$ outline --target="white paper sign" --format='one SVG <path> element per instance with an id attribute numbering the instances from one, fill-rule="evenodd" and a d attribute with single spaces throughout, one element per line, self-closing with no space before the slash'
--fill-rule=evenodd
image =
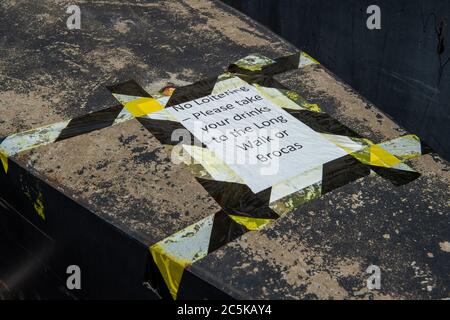
<path id="1" fill-rule="evenodd" d="M 215 152 L 216 156 L 225 162 L 249 187 L 255 193 L 259 192 L 287 179 L 291 178 L 320 165 L 346 155 L 346 152 L 330 142 L 306 125 L 269 100 L 264 98 L 253 86 L 246 84 L 238 88 L 228 90 L 185 103 L 180 104 L 166 109 L 187 129 L 200 141 Z"/>

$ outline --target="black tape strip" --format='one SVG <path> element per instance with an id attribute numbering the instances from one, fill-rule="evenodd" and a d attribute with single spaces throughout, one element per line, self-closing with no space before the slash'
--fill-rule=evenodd
<path id="1" fill-rule="evenodd" d="M 361 136 L 332 117 L 328 114 L 324 113 L 315 112 L 307 110 L 297 110 L 285 109 L 287 112 L 317 132 L 322 133 L 326 133 L 338 135 L 342 135 L 357 138 L 361 138 Z"/>
<path id="2" fill-rule="evenodd" d="M 183 103 L 197 99 L 207 96 L 211 94 L 217 81 L 218 77 L 213 77 L 215 78 L 210 78 L 196 82 L 190 85 L 185 86 L 176 88 L 166 105 L 168 107 Z"/>
<path id="3" fill-rule="evenodd" d="M 374 166 L 370 166 L 372 170 L 385 179 L 390 181 L 393 185 L 398 186 L 404 185 L 409 183 L 420 177 L 421 174 L 417 172 L 408 171 L 391 168 L 386 168 Z"/>
<path id="4" fill-rule="evenodd" d="M 135 96 L 144 97 L 151 97 L 151 95 L 144 90 L 137 82 L 133 80 L 130 80 L 125 82 L 110 86 L 107 86 L 108 90 L 110 90 L 112 93 L 119 94 Z"/>
<path id="5" fill-rule="evenodd" d="M 199 141 L 182 125 L 178 122 L 163 120 L 159 120 L 146 118 L 142 117 L 138 117 L 137 120 L 158 140 L 161 144 L 172 145 L 184 144 L 189 145 L 194 145 L 198 146 L 207 147 Z M 183 129 L 185 134 L 189 134 L 191 138 L 187 141 L 180 138 L 178 140 L 174 140 L 171 138 L 177 138 L 176 136 L 172 137 L 173 132 L 178 129 Z"/>
<path id="6" fill-rule="evenodd" d="M 66 128 L 64 128 L 58 137 L 55 141 L 59 141 L 90 132 L 111 126 L 123 108 L 120 104 L 116 106 L 88 114 L 77 118 L 72 119 L 69 123 Z"/>
<path id="7" fill-rule="evenodd" d="M 279 89 L 285 90 L 289 89 L 288 88 L 273 78 L 265 75 L 260 74 L 252 75 L 239 74 L 235 74 L 235 76 L 250 84 L 257 84 L 261 86 Z"/>
<path id="8" fill-rule="evenodd" d="M 431 147 L 423 142 L 421 138 L 420 141 L 421 151 L 422 155 L 433 153 L 435 152 Z"/>
<path id="9" fill-rule="evenodd" d="M 237 65 L 233 63 L 228 66 L 227 71 L 234 74 L 239 75 L 250 77 L 258 74 L 262 74 L 262 70 L 256 70 L 254 71 L 242 68 Z"/>
<path id="10" fill-rule="evenodd" d="M 358 179 L 362 177 L 366 176 L 370 174 L 370 170 L 368 166 L 363 164 L 358 160 L 350 155 L 348 155 L 343 157 L 336 159 L 323 165 L 322 182 L 322 194 L 324 194 Z"/>
<path id="11" fill-rule="evenodd" d="M 271 189 L 271 187 L 257 194 L 255 194 L 249 189 L 247 185 L 235 183 L 203 179 L 196 177 L 197 180 L 203 187 L 216 201 L 227 214 L 258 218 L 275 219 L 279 217 L 276 213 L 269 208 Z"/>
<path id="12" fill-rule="evenodd" d="M 280 57 L 273 60 L 277 62 L 274 64 L 270 65 L 263 69 L 263 73 L 267 75 L 273 75 L 281 73 L 292 70 L 298 69 L 299 64 L 300 60 L 300 52 L 291 55 Z"/>
<path id="13" fill-rule="evenodd" d="M 254 83 L 256 83 L 261 86 L 278 89 L 283 90 L 288 90 L 288 87 L 285 86 L 273 78 L 271 77 L 266 77 L 262 79 L 257 79 L 258 81 Z"/>
<path id="14" fill-rule="evenodd" d="M 223 210 L 214 215 L 213 223 L 208 250 L 208 254 L 214 251 L 224 245 L 236 239 L 247 232 L 248 232 L 247 228 L 231 219 L 226 212 Z"/>

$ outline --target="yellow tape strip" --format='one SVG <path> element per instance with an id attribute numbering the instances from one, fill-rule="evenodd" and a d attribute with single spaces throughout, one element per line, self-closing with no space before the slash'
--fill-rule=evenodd
<path id="1" fill-rule="evenodd" d="M 380 143 L 379 146 L 390 153 L 403 161 L 421 156 L 422 154 L 420 138 L 418 136 L 411 134 L 403 136 L 384 142 Z"/>
<path id="2" fill-rule="evenodd" d="M 359 151 L 354 152 L 350 154 L 364 164 L 388 168 L 394 167 L 403 162 L 401 160 L 390 153 L 381 147 L 373 144 Z"/>
<path id="3" fill-rule="evenodd" d="M 150 247 L 150 251 L 153 257 L 153 259 L 159 270 L 173 299 L 176 299 L 183 273 L 185 268 L 191 264 L 201 259 L 207 255 L 214 221 L 215 214 L 211 214 L 203 219 L 191 225 L 155 244 Z"/>
<path id="4" fill-rule="evenodd" d="M 46 220 L 45 214 L 45 210 L 42 198 L 42 194 L 39 194 L 38 198 L 37 198 L 33 204 L 35 210 L 40 217 L 44 220 Z"/>
<path id="5" fill-rule="evenodd" d="M 155 112 L 164 109 L 164 105 L 163 107 L 156 99 L 152 98 L 143 97 L 141 98 L 140 98 L 124 104 L 124 107 L 135 117 L 141 117 L 147 114 Z"/>
<path id="6" fill-rule="evenodd" d="M 376 145 L 372 145 L 371 147 L 370 145 L 370 163 L 373 165 L 377 166 L 390 168 L 402 162 L 402 161 L 391 154 L 382 148 Z"/>
<path id="7" fill-rule="evenodd" d="M 189 265 L 189 262 L 180 259 L 172 256 L 168 255 L 164 250 L 158 243 L 150 247 L 150 251 L 157 266 L 168 288 L 170 293 L 174 300 L 177 298 L 178 291 L 181 281 L 182 276 L 185 268 Z"/>
<path id="8" fill-rule="evenodd" d="M 320 64 L 321 63 L 308 54 L 306 52 L 302 51 L 301 53 L 301 57 L 302 56 L 310 60 L 314 63 L 316 64 Z"/>
<path id="9" fill-rule="evenodd" d="M 46 220 L 45 214 L 45 210 L 42 193 L 40 193 L 40 191 L 35 200 L 29 191 L 25 191 L 24 193 L 28 199 L 31 201 L 36 212 L 39 216 L 41 218 L 44 220 Z"/>
<path id="10" fill-rule="evenodd" d="M 238 216 L 232 215 L 228 216 L 236 222 L 246 227 L 248 230 L 253 231 L 257 230 L 261 228 L 273 220 L 274 219 L 269 219 L 255 218 Z"/>
<path id="11" fill-rule="evenodd" d="M 8 171 L 8 158 L 7 154 L 3 152 L 0 149 L 0 158 L 3 168 L 6 174 Z"/>

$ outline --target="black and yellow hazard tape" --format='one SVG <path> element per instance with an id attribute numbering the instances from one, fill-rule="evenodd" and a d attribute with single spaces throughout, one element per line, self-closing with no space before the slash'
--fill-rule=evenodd
<path id="1" fill-rule="evenodd" d="M 244 184 L 219 181 L 199 178 L 196 179 L 203 187 L 227 213 L 233 215 L 246 216 L 254 218 L 275 219 L 279 216 L 269 208 L 270 196 L 270 189 L 267 189 L 257 194 L 255 194 Z"/>
<path id="2" fill-rule="evenodd" d="M 21 132 L 4 137 L 0 137 L 0 161 L 6 174 L 8 170 L 8 158 L 18 153 L 76 136 L 84 134 L 120 123 L 135 118 L 140 118 L 169 106 L 210 94 L 218 78 L 211 78 L 189 85 L 165 91 L 162 95 L 157 93 L 153 97 L 133 80 L 107 87 L 122 105 L 116 106 L 84 115 L 80 117 L 47 125 L 42 127 Z M 271 74 L 292 68 L 296 68 L 319 63 L 305 53 L 301 52 L 288 57 L 270 60 L 270 64 L 274 63 L 278 66 L 269 72 Z M 266 79 L 273 79 L 260 73 Z M 290 64 L 282 63 L 285 59 Z M 239 70 L 245 70 L 244 66 Z M 243 66 L 240 62 L 236 64 Z"/>
<path id="3" fill-rule="evenodd" d="M 121 100 L 122 104 L 94 112 L 69 120 L 59 122 L 7 136 L 0 139 L 0 156 L 5 174 L 8 170 L 8 158 L 18 153 L 63 140 L 105 128 L 143 115 L 155 111 L 163 109 L 163 107 L 157 100 L 153 98 L 134 81 L 129 81 L 119 86 L 116 86 L 112 89 L 119 90 L 124 94 L 116 96 Z"/>
<path id="4" fill-rule="evenodd" d="M 152 96 L 133 80 L 129 80 L 129 81 L 108 86 L 107 87 L 113 94 L 128 95 L 126 96 L 142 97 L 151 98 Z"/>
<path id="5" fill-rule="evenodd" d="M 179 88 L 175 88 L 166 106 L 169 107 L 197 99 L 209 95 L 212 91 L 217 81 L 217 77 L 211 78 L 199 81 L 192 84 L 184 86 Z"/>
<path id="6" fill-rule="evenodd" d="M 379 158 L 372 157 L 373 163 L 366 164 L 359 161 L 357 157 L 350 154 L 325 164 L 320 171 L 321 175 L 320 182 L 296 191 L 279 200 L 271 202 L 272 188 L 254 195 L 251 190 L 244 184 L 196 178 L 223 209 L 219 212 L 151 246 L 150 250 L 156 266 L 161 273 L 163 279 L 172 297 L 176 299 L 179 290 L 183 283 L 183 275 L 186 267 L 200 260 L 210 253 L 249 231 L 254 231 L 277 219 L 280 215 L 298 208 L 301 204 L 353 181 L 368 175 L 372 166 L 383 169 L 392 164 L 385 163 Z M 399 158 L 403 156 L 408 159 L 418 156 L 416 143 L 407 146 L 402 143 L 418 142 L 413 134 L 395 139 L 398 146 L 403 144 L 402 148 L 395 148 L 395 144 L 390 145 L 391 151 L 397 154 Z M 162 284 L 154 284 L 159 287 Z M 303 196 L 298 195 L 303 192 Z"/>
<path id="7" fill-rule="evenodd" d="M 8 171 L 8 155 L 5 149 L 4 151 L 2 147 L 1 148 L 2 142 L 7 138 L 5 137 L 0 137 L 0 161 L 2 165 L 4 172 L 7 173 Z"/>
<path id="8" fill-rule="evenodd" d="M 6 174 L 8 169 L 7 160 L 10 157 L 18 153 L 56 142 L 104 128 L 108 127 L 116 123 L 121 122 L 121 114 L 124 108 L 120 104 L 106 109 L 84 115 L 67 121 L 63 121 L 27 131 L 14 134 L 4 138 L 0 144 L 0 152 Z"/>
<path id="9" fill-rule="evenodd" d="M 233 63 L 229 66 L 228 71 L 235 74 L 254 75 L 258 74 L 271 77 L 277 74 L 292 70 L 313 64 L 319 64 L 317 61 L 304 52 L 300 52 L 293 53 L 293 54 L 272 59 L 259 54 L 251 54 Z"/>
<path id="10" fill-rule="evenodd" d="M 297 208 L 301 204 L 365 176 L 369 175 L 371 171 L 380 172 L 386 177 L 389 172 L 391 182 L 397 176 L 396 171 L 402 172 L 402 177 L 395 180 L 396 184 L 405 183 L 412 180 L 403 178 L 418 175 L 404 163 L 406 153 L 413 157 L 422 155 L 422 149 L 417 147 L 420 143 L 417 137 L 411 135 L 396 139 L 390 146 L 390 152 L 382 147 L 387 145 L 376 145 L 321 111 L 319 106 L 310 104 L 293 92 L 282 88 L 269 88 L 261 85 L 270 82 L 266 74 L 270 75 L 272 71 L 289 69 L 279 66 L 270 70 L 267 66 L 271 60 L 258 56 L 256 60 L 262 64 L 252 69 L 251 64 L 252 59 L 247 59 L 242 65 L 233 65 L 228 72 L 241 72 L 238 76 L 241 80 L 250 81 L 264 96 L 277 104 L 284 106 L 285 110 L 317 132 L 321 133 L 329 140 L 348 152 L 348 155 L 325 164 L 314 171 L 312 183 L 296 190 L 272 202 L 274 187 L 255 194 L 233 174 L 225 164 L 210 154 L 205 147 L 184 147 L 193 161 L 187 164 L 200 183 L 223 209 L 219 214 L 215 214 L 213 220 L 216 227 L 220 220 L 220 228 L 212 227 L 208 237 L 201 232 L 204 243 L 195 243 L 181 235 L 188 234 L 191 238 L 195 233 L 197 223 L 149 248 L 156 263 L 173 298 L 177 297 L 178 290 L 182 284 L 182 275 L 185 268 L 245 232 L 257 230 L 280 216 Z M 159 142 L 174 145 L 167 141 L 176 120 L 159 120 L 155 133 L 154 126 L 146 126 L 156 136 L 160 137 L 165 125 L 167 130 Z M 233 74 L 228 74 L 218 78 L 218 82 L 232 79 Z M 213 94 L 215 86 L 212 90 L 208 83 L 207 89 L 201 92 L 205 95 Z M 190 250 L 203 253 L 189 257 L 184 253 Z M 190 86 L 195 90 L 205 89 L 204 84 Z M 291 57 L 285 60 L 292 66 L 295 59 Z M 199 98 L 196 94 L 190 95 L 184 90 L 183 95 Z M 236 223 L 246 228 L 236 230 Z M 184 247 L 182 255 L 175 248 Z M 402 150 L 397 147 L 407 141 Z M 208 250 L 199 250 L 207 246 Z M 319 176 L 315 181 L 314 174 Z M 184 102 L 188 100 L 178 100 Z M 225 181 L 220 181 L 220 177 Z"/>
<path id="11" fill-rule="evenodd" d="M 186 267 L 198 261 L 217 249 L 241 236 L 250 230 L 255 230 L 273 220 L 271 219 L 266 219 L 236 216 L 230 215 L 223 210 L 211 215 L 163 240 L 151 246 L 150 251 L 155 264 L 158 269 L 165 284 L 173 299 L 177 298 L 178 293 Z M 153 283 L 154 286 L 161 286 L 157 283 Z"/>
<path id="12" fill-rule="evenodd" d="M 415 135 L 409 135 L 378 144 L 365 139 L 321 110 L 317 104 L 312 104 L 273 79 L 274 74 L 319 63 L 305 53 L 301 52 L 272 60 L 260 55 L 250 55 L 230 65 L 227 72 L 219 76 L 151 95 L 133 80 L 107 87 L 121 105 L 85 115 L 81 117 L 13 135 L 0 139 L 0 155 L 4 170 L 8 172 L 8 157 L 23 151 L 104 128 L 135 118 L 171 152 L 178 148 L 180 159 L 222 209 L 157 243 L 150 246 L 150 252 L 159 275 L 151 278 L 152 285 L 156 288 L 166 287 L 171 296 L 176 300 L 186 267 L 249 231 L 255 231 L 281 216 L 296 209 L 302 204 L 353 181 L 368 175 L 372 170 L 397 185 L 407 183 L 418 177 L 417 173 L 404 162 L 430 151 Z M 254 86 L 263 96 L 282 108 L 339 147 L 346 151 L 348 155 L 319 166 L 261 192 L 255 195 L 231 169 L 202 144 L 192 138 L 180 141 L 174 138 L 174 131 L 185 128 L 164 109 L 168 107 L 212 94 L 228 88 L 236 87 L 240 83 L 248 83 Z M 39 210 L 39 197 L 33 198 Z"/>

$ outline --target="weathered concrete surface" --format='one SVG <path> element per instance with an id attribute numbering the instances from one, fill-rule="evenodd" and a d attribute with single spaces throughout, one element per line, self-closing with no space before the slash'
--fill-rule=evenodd
<path id="1" fill-rule="evenodd" d="M 411 166 L 422 174 L 420 178 L 404 186 L 396 187 L 380 177 L 373 174 L 335 190 L 302 206 L 293 213 L 284 216 L 257 232 L 250 232 L 238 240 L 230 243 L 192 266 L 190 270 L 236 298 L 269 299 L 441 299 L 450 297 L 450 188 L 450 165 L 435 154 L 420 157 L 411 161 Z M 277 77 L 282 83 L 294 89 L 360 134 L 376 141 L 383 141 L 403 135 L 405 131 L 384 114 L 346 85 L 338 81 L 322 66 L 310 66 Z M 381 268 L 381 290 L 368 290 L 365 283 L 370 275 L 365 271 L 372 264 Z"/>
<path id="2" fill-rule="evenodd" d="M 221 73 L 230 62 L 253 52 L 260 52 L 273 58 L 292 52 L 294 48 L 255 23 L 218 2 L 202 1 L 95 1 L 81 1 L 82 29 L 69 31 L 66 26 L 66 7 L 73 2 L 52 0 L 35 2 L 10 0 L 0 2 L 0 106 L 0 137 L 110 107 L 118 103 L 105 87 L 132 78 L 150 92 L 157 91 L 169 83 L 179 86 Z M 162 146 L 134 119 L 123 124 L 17 155 L 11 162 L 16 162 L 34 175 L 28 176 L 21 173 L 17 178 L 19 209 L 33 213 L 24 217 L 58 245 L 44 262 L 51 264 L 61 278 L 65 279 L 65 268 L 74 261 L 84 269 L 84 282 L 96 285 L 82 289 L 81 297 L 110 297 L 127 298 L 152 296 L 132 288 L 141 287 L 147 276 L 148 246 L 218 210 L 218 206 L 189 174 L 167 161 L 168 155 L 161 152 Z M 53 191 L 51 200 L 42 198 L 46 221 L 33 212 L 33 198 L 45 192 L 36 176 L 82 207 L 60 202 Z M 17 231 L 15 240 L 25 247 L 33 245 L 33 237 Z M 7 270 L 18 268 L 9 261 L 1 261 L 7 264 Z M 9 227 L 14 221 L 4 218 Z M 103 225 L 107 220 L 112 228 Z M 5 190 L 15 188 L 5 185 Z M 121 240 L 125 233 L 127 240 Z"/>
<path id="3" fill-rule="evenodd" d="M 259 232 L 250 232 L 238 240 L 213 253 L 192 267 L 192 271 L 236 298 L 269 299 L 438 299 L 449 297 L 449 242 L 450 229 L 448 204 L 448 181 L 435 173 L 427 174 L 425 170 L 424 176 L 405 186 L 395 188 L 378 176 L 370 176 L 345 186 L 303 206 L 293 213 L 285 215 Z M 366 282 L 370 275 L 365 272 L 370 265 L 377 265 L 381 270 L 381 290 L 367 290 Z M 448 175 L 448 168 L 441 167 L 441 173 Z"/>
<path id="4" fill-rule="evenodd" d="M 53 144 L 21 154 L 17 159 L 30 170 L 35 170 L 54 185 L 63 187 L 65 192 L 78 201 L 84 202 L 100 216 L 119 222 L 125 226 L 125 230 L 134 232 L 144 243 L 153 244 L 221 209 L 189 172 L 183 167 L 171 164 L 170 156 L 153 136 L 135 119 L 125 123 Z"/>
<path id="5" fill-rule="evenodd" d="M 256 51 L 274 57 L 290 52 L 294 48 L 266 30 L 262 29 L 255 23 L 231 11 L 219 2 L 199 1 L 79 1 L 82 17 L 82 30 L 68 30 L 66 26 L 66 9 L 73 2 L 51 0 L 34 2 L 5 0 L 0 3 L 0 13 L 2 17 L 0 24 L 0 102 L 2 109 L 0 132 L 2 136 L 66 119 L 111 106 L 117 103 L 105 86 L 128 80 L 132 78 L 150 91 L 158 90 L 169 82 L 181 85 L 220 73 L 229 62 Z"/>
<path id="6" fill-rule="evenodd" d="M 251 52 L 258 52 L 273 57 L 292 52 L 293 48 L 266 30 L 217 2 L 201 1 L 135 2 L 99 2 L 82 4 L 82 30 L 70 32 L 65 29 L 65 9 L 68 2 L 44 1 L 37 3 L 6 1 L 0 7 L 7 18 L 0 22 L 1 36 L 0 135 L 13 133 L 116 105 L 105 86 L 132 78 L 152 92 L 171 82 L 180 85 L 220 73 L 229 63 Z M 235 241 L 192 266 L 192 273 L 211 283 L 233 297 L 262 298 L 319 298 L 390 297 L 394 298 L 423 297 L 448 298 L 449 278 L 449 183 L 447 163 L 436 156 L 424 156 L 414 161 L 411 165 L 425 175 L 411 184 L 396 188 L 378 176 L 371 176 L 336 190 L 284 217 L 261 232 L 253 232 Z M 66 262 L 80 259 L 80 265 L 99 266 L 86 270 L 86 277 L 98 287 L 84 288 L 83 297 L 147 297 L 141 292 L 131 291 L 129 287 L 142 286 L 149 258 L 148 246 L 216 211 L 219 206 L 183 168 L 170 162 L 162 146 L 136 120 L 59 142 L 17 155 L 11 160 L 72 200 L 64 207 L 54 193 L 55 203 L 43 199 L 46 210 L 46 221 L 35 215 L 25 217 L 57 244 L 60 239 L 71 240 L 54 249 L 58 254 L 57 273 L 65 275 Z M 305 96 L 361 135 L 378 142 L 405 134 L 404 130 L 320 66 L 311 66 L 278 76 L 281 82 Z M 371 262 L 382 268 L 382 290 L 370 293 L 364 292 L 365 270 Z M 22 173 L 20 183 L 26 192 L 35 186 L 27 185 L 28 177 Z"/>
<path id="7" fill-rule="evenodd" d="M 344 83 L 338 80 L 326 69 L 322 66 L 309 66 L 309 67 L 286 73 L 277 77 L 282 83 L 294 89 L 310 102 L 319 104 L 323 110 L 341 122 L 354 130 L 359 134 L 370 139 L 375 142 L 379 142 L 395 138 L 405 134 L 407 132 L 386 115 Z"/>

